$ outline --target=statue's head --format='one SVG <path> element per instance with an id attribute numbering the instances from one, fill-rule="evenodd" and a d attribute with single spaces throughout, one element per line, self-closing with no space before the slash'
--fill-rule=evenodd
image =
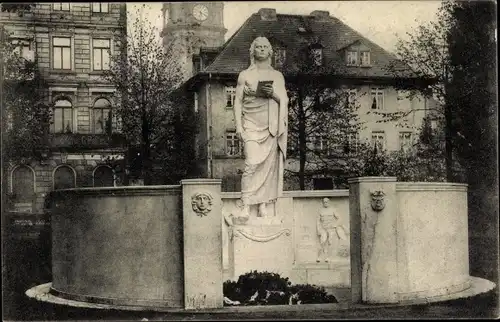
<path id="1" fill-rule="evenodd" d="M 209 212 L 211 211 L 212 203 L 212 197 L 209 193 L 205 192 L 200 192 L 192 196 L 192 207 L 195 212 L 200 215 L 205 215 Z"/>
<path id="2" fill-rule="evenodd" d="M 256 60 L 260 61 L 267 60 L 270 64 L 273 53 L 273 50 L 271 45 L 269 41 L 266 37 L 259 37 L 255 38 L 251 45 L 249 50 L 250 54 L 251 65 L 253 65 Z"/>
<path id="3" fill-rule="evenodd" d="M 324 198 L 323 197 L 322 202 L 324 208 L 328 208 L 330 204 L 330 202 L 329 198 Z"/>

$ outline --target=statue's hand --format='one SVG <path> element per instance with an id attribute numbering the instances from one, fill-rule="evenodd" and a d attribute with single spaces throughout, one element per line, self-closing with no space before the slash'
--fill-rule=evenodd
<path id="1" fill-rule="evenodd" d="M 243 143 L 243 137 L 242 130 L 236 130 L 236 136 L 238 140 L 242 143 Z"/>
<path id="2" fill-rule="evenodd" d="M 273 97 L 274 91 L 273 86 L 270 84 L 266 85 L 265 84 L 262 88 L 262 92 L 269 98 Z"/>

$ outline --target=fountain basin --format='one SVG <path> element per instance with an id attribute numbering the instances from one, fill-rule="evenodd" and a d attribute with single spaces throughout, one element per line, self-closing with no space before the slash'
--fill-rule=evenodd
<path id="1" fill-rule="evenodd" d="M 51 214 L 52 238 L 52 265 L 53 279 L 50 293 L 58 297 L 70 300 L 116 305 L 129 305 L 145 307 L 183 307 L 184 295 L 182 204 L 182 190 L 180 185 L 173 186 L 151 186 L 100 188 L 85 188 L 58 190 L 50 194 L 49 210 Z"/>

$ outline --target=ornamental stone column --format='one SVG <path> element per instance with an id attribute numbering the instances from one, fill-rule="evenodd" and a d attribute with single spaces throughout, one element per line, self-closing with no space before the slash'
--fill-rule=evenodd
<path id="1" fill-rule="evenodd" d="M 221 179 L 188 179 L 181 181 L 182 190 L 183 214 L 184 286 L 184 305 L 185 309 L 223 308 L 223 273 L 222 250 L 222 234 L 221 213 L 222 209 L 221 192 Z"/>

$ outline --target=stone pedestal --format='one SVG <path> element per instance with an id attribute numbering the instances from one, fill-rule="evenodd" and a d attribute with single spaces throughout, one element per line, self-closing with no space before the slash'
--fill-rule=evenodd
<path id="1" fill-rule="evenodd" d="M 221 189 L 221 180 L 215 179 L 190 179 L 181 181 L 183 201 L 183 233 L 184 241 L 183 245 L 184 255 L 184 309 L 223 308 L 223 288 L 222 238 L 221 211 L 222 204 L 220 195 Z"/>
<path id="2" fill-rule="evenodd" d="M 364 302 L 369 303 L 398 303 L 397 219 L 399 213 L 395 177 L 362 177 L 350 179 L 350 207 L 351 247 L 351 277 L 352 299 L 354 303 Z"/>
<path id="3" fill-rule="evenodd" d="M 250 224 L 248 225 L 235 225 L 231 227 L 232 240 L 230 250 L 230 261 L 232 261 L 234 269 L 233 274 L 233 279 L 237 280 L 239 276 L 253 270 L 279 273 L 282 277 L 288 277 L 291 275 L 293 260 L 293 244 L 291 238 L 291 230 L 282 224 L 260 224 Z"/>

